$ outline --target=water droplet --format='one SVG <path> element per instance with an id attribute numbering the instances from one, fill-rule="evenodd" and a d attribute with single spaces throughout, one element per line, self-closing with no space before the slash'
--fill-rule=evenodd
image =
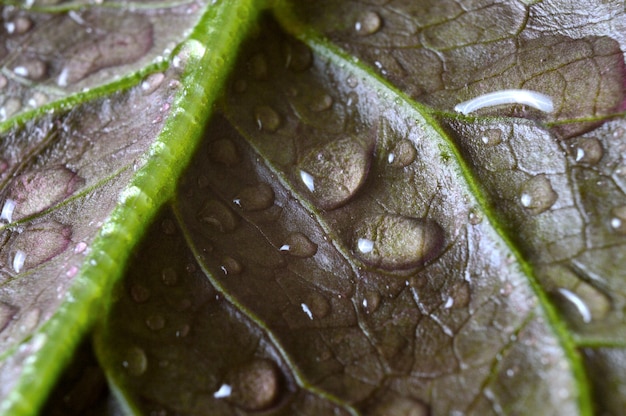
<path id="1" fill-rule="evenodd" d="M 321 148 L 317 148 L 310 152 L 302 161 L 299 166 L 300 175 L 312 195 L 315 202 L 320 208 L 328 210 L 336 208 L 344 204 L 355 195 L 364 182 L 369 168 L 370 156 L 362 146 L 352 139 L 341 139 L 332 142 Z"/>
<path id="2" fill-rule="evenodd" d="M 537 215 L 549 209 L 557 200 L 558 196 L 552 187 L 550 180 L 545 175 L 541 174 L 533 177 L 522 185 L 520 200 L 522 206 L 532 215 Z"/>
<path id="3" fill-rule="evenodd" d="M 612 208 L 611 213 L 610 225 L 613 230 L 619 234 L 626 235 L 626 204 L 621 206 Z"/>
<path id="4" fill-rule="evenodd" d="M 306 302 L 302 304 L 302 308 L 309 317 L 311 319 L 320 319 L 326 317 L 330 311 L 331 307 L 329 301 L 321 294 L 316 292 L 312 292 L 307 295 Z M 304 309 L 306 305 L 307 310 Z"/>
<path id="5" fill-rule="evenodd" d="M 30 59 L 32 60 L 25 61 L 14 67 L 13 70 L 14 74 L 20 77 L 27 78 L 31 80 L 42 80 L 47 74 L 48 69 L 48 65 L 44 62 L 40 60 L 36 59 Z"/>
<path id="6" fill-rule="evenodd" d="M 32 95 L 27 101 L 27 105 L 32 108 L 37 108 L 43 105 L 48 101 L 48 97 L 44 94 L 38 91 L 34 91 Z"/>
<path id="7" fill-rule="evenodd" d="M 175 286 L 178 282 L 178 277 L 177 273 L 174 268 L 170 267 L 164 268 L 161 274 L 161 278 L 164 285 L 169 286 Z"/>
<path id="8" fill-rule="evenodd" d="M 0 301 L 0 331 L 4 330 L 13 319 L 16 313 L 18 312 L 19 308 L 9 304 Z"/>
<path id="9" fill-rule="evenodd" d="M 588 307 L 586 303 L 575 293 L 567 289 L 563 288 L 559 288 L 557 291 L 561 298 L 565 300 L 569 303 L 570 307 L 574 309 L 585 324 L 591 322 L 592 318 L 591 312 Z"/>
<path id="10" fill-rule="evenodd" d="M 272 187 L 266 183 L 260 183 L 254 186 L 247 187 L 241 190 L 234 199 L 233 202 L 246 211 L 255 211 L 267 209 L 273 205 L 275 196 Z"/>
<path id="11" fill-rule="evenodd" d="M 151 294 L 149 289 L 142 285 L 138 284 L 133 284 L 130 288 L 130 294 L 132 299 L 137 303 L 144 303 L 150 298 Z"/>
<path id="12" fill-rule="evenodd" d="M 232 388 L 230 385 L 226 384 L 222 384 L 219 388 L 214 394 L 214 398 L 218 399 L 230 397 L 230 396 L 232 392 Z"/>
<path id="13" fill-rule="evenodd" d="M 454 304 L 454 298 L 453 298 L 450 296 L 449 295 L 446 299 L 445 303 L 443 307 L 446 309 L 447 309 L 451 308 Z"/>
<path id="14" fill-rule="evenodd" d="M 347 85 L 351 88 L 355 88 L 358 84 L 358 80 L 355 76 L 351 74 L 349 76 L 346 81 Z"/>
<path id="15" fill-rule="evenodd" d="M 264 130 L 269 132 L 273 132 L 277 130 L 280 125 L 281 121 L 280 117 L 275 110 L 268 106 L 260 106 L 255 108 L 254 116 L 259 129 L 260 130 Z"/>
<path id="16" fill-rule="evenodd" d="M 571 146 L 574 153 L 575 161 L 582 164 L 590 165 L 594 165 L 598 163 L 604 155 L 604 151 L 601 142 L 596 138 L 581 138 L 574 141 Z"/>
<path id="17" fill-rule="evenodd" d="M 453 305 L 450 307 L 459 308 L 465 308 L 469 304 L 470 298 L 470 287 L 468 281 L 457 281 L 451 288 L 449 292 L 449 296 L 453 301 Z"/>
<path id="18" fill-rule="evenodd" d="M 286 251 L 291 255 L 295 257 L 306 258 L 312 257 L 317 251 L 318 246 L 314 243 L 306 236 L 303 233 L 295 232 L 288 235 L 285 242 L 281 248 L 281 251 Z"/>
<path id="19" fill-rule="evenodd" d="M 381 300 L 381 297 L 379 293 L 375 291 L 367 291 L 364 296 L 362 303 L 363 308 L 365 309 L 367 313 L 372 313 L 377 310 Z"/>
<path id="20" fill-rule="evenodd" d="M 365 254 L 370 253 L 373 251 L 374 247 L 374 242 L 371 240 L 364 238 L 359 238 L 357 241 L 357 247 L 359 251 L 360 252 Z"/>
<path id="21" fill-rule="evenodd" d="M 239 163 L 241 159 L 238 149 L 233 141 L 229 139 L 219 139 L 210 143 L 209 148 L 209 156 L 212 161 L 231 167 Z"/>
<path id="22" fill-rule="evenodd" d="M 320 112 L 325 111 L 331 108 L 334 100 L 329 94 L 323 93 L 315 98 L 309 105 L 309 109 L 314 112 Z"/>
<path id="23" fill-rule="evenodd" d="M 381 415 L 390 416 L 428 416 L 430 411 L 427 405 L 412 398 L 395 396 L 378 401 L 370 407 L 369 405 L 365 415 L 368 416 L 377 416 Z M 459 415 L 452 411 L 450 415 L 458 416 Z"/>
<path id="24" fill-rule="evenodd" d="M 257 359 L 227 374 L 225 384 L 231 386 L 231 392 L 225 399 L 236 406 L 251 411 L 259 411 L 267 409 L 277 400 L 280 392 L 280 375 L 274 363 L 265 359 Z"/>
<path id="25" fill-rule="evenodd" d="M 496 146 L 502 142 L 502 131 L 499 129 L 487 129 L 481 137 L 481 141 L 485 146 L 490 147 Z"/>
<path id="26" fill-rule="evenodd" d="M 480 224 L 483 220 L 483 215 L 480 209 L 478 208 L 473 208 L 469 210 L 468 216 L 468 220 L 471 225 L 476 225 Z"/>
<path id="27" fill-rule="evenodd" d="M 388 157 L 388 162 L 391 166 L 398 167 L 402 168 L 407 166 L 413 162 L 417 156 L 417 152 L 412 142 L 406 139 L 403 139 L 398 142 Z"/>
<path id="28" fill-rule="evenodd" d="M 67 270 L 66 275 L 69 278 L 74 278 L 77 274 L 79 270 L 78 267 L 74 266 L 72 266 Z"/>
<path id="29" fill-rule="evenodd" d="M 124 357 L 122 361 L 122 365 L 130 375 L 135 376 L 139 376 L 145 373 L 147 369 L 148 364 L 148 360 L 144 350 L 136 346 L 128 348 L 125 352 Z"/>
<path id="30" fill-rule="evenodd" d="M 22 107 L 22 103 L 18 98 L 11 97 L 6 100 L 3 105 L 0 109 L 0 121 L 4 121 L 17 113 Z"/>
<path id="31" fill-rule="evenodd" d="M 355 24 L 355 30 L 358 35 L 364 36 L 373 34 L 377 32 L 381 27 L 382 21 L 380 17 L 376 12 L 370 11 L 366 11 L 361 14 Z"/>
<path id="32" fill-rule="evenodd" d="M 11 223 L 14 209 L 15 209 L 16 203 L 15 201 L 11 199 L 7 199 L 4 204 L 2 208 L 2 210 L 0 214 L 0 220 L 4 220 L 8 223 Z"/>
<path id="33" fill-rule="evenodd" d="M 24 16 L 19 16 L 12 20 L 6 21 L 4 25 L 7 33 L 11 35 L 20 35 L 25 33 L 31 29 L 32 25 L 32 21 L 28 17 Z"/>
<path id="34" fill-rule="evenodd" d="M 49 221 L 30 226 L 12 240 L 11 247 L 18 252 L 23 252 L 22 256 L 15 255 L 13 263 L 14 269 L 18 272 L 24 268 L 33 268 L 53 258 L 62 253 L 70 246 L 72 231 L 71 226 L 67 226 L 54 221 Z"/>
<path id="35" fill-rule="evenodd" d="M 220 201 L 216 200 L 208 200 L 203 206 L 196 216 L 198 221 L 208 225 L 224 233 L 235 231 L 239 223 L 239 218 L 232 212 L 230 208 Z"/>
<path id="36" fill-rule="evenodd" d="M 300 72 L 304 71 L 310 67 L 313 61 L 313 56 L 311 51 L 308 46 L 300 42 L 287 42 L 285 50 L 285 55 L 286 67 L 295 72 Z"/>
<path id="37" fill-rule="evenodd" d="M 181 338 L 185 337 L 189 334 L 190 328 L 191 327 L 187 324 L 185 324 L 181 326 L 180 329 L 176 330 L 175 335 L 177 338 Z"/>
<path id="38" fill-rule="evenodd" d="M 165 325 L 165 320 L 162 315 L 158 314 L 156 314 L 149 316 L 146 320 L 146 324 L 148 328 L 155 331 L 158 330 L 163 329 Z"/>
<path id="39" fill-rule="evenodd" d="M 266 80 L 268 77 L 268 67 L 267 60 L 264 54 L 258 53 L 251 58 L 248 64 L 249 71 L 252 78 L 256 80 Z"/>
<path id="40" fill-rule="evenodd" d="M 368 218 L 359 225 L 354 231 L 355 253 L 363 262 L 371 266 L 387 270 L 408 269 L 417 267 L 437 256 L 443 247 L 444 233 L 440 226 L 431 220 L 388 214 L 384 214 L 374 217 Z M 369 242 L 363 251 L 361 246 L 360 240 L 367 240 L 372 242 L 370 251 Z"/>
<path id="41" fill-rule="evenodd" d="M 243 269 L 242 265 L 235 259 L 229 256 L 225 256 L 222 260 L 220 268 L 226 275 L 236 275 L 241 273 Z"/>
<path id="42" fill-rule="evenodd" d="M 165 78 L 165 74 L 158 72 L 160 73 L 154 73 L 147 76 L 141 84 L 141 88 L 144 94 L 148 95 L 151 94 L 158 89 L 158 88 L 162 83 Z"/>

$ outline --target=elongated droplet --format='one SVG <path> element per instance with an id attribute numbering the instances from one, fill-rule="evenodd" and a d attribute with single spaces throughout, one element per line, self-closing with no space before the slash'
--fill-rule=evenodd
<path id="1" fill-rule="evenodd" d="M 144 94 L 148 95 L 152 93 L 157 90 L 162 83 L 165 78 L 165 74 L 158 72 L 160 73 L 154 73 L 147 76 L 141 84 L 141 88 Z"/>
<path id="2" fill-rule="evenodd" d="M 246 211 L 256 211 L 266 209 L 270 207 L 274 204 L 274 199 L 275 197 L 274 192 L 271 186 L 265 183 L 259 183 L 259 184 L 242 189 L 232 201 Z"/>
<path id="3" fill-rule="evenodd" d="M 544 175 L 538 175 L 525 182 L 522 186 L 520 200 L 521 205 L 532 215 L 537 215 L 548 210 L 558 199 L 558 195 L 553 189 L 550 180 Z"/>
<path id="4" fill-rule="evenodd" d="M 4 204 L 2 210 L 0 214 L 0 220 L 4 220 L 9 223 L 11 223 L 14 209 L 15 209 L 16 203 L 15 201 L 11 199 L 7 199 Z"/>
<path id="5" fill-rule="evenodd" d="M 417 267 L 437 256 L 443 248 L 444 232 L 438 224 L 431 220 L 388 214 L 367 218 L 354 230 L 355 254 L 366 264 L 386 270 L 399 270 Z"/>
<path id="6" fill-rule="evenodd" d="M 328 210 L 336 208 L 344 204 L 352 198 L 363 184 L 368 173 L 370 162 L 370 155 L 361 145 L 351 138 L 347 138 L 331 142 L 322 147 L 314 149 L 302 160 L 298 167 L 298 173 L 311 194 L 314 201 L 319 208 Z"/>
<path id="7" fill-rule="evenodd" d="M 280 249 L 295 257 L 305 258 L 312 257 L 317 251 L 317 245 L 311 241 L 308 237 L 301 233 L 297 232 L 288 235 L 286 239 L 285 243 Z"/>

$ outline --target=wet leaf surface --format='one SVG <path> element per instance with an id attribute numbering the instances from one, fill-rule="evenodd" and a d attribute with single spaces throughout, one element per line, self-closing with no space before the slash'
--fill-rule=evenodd
<path id="1" fill-rule="evenodd" d="M 620 2 L 581 2 L 323 1 L 262 4 L 239 1 L 204 4 L 189 1 L 85 4 L 45 1 L 3 8 L 3 42 L 0 48 L 0 117 L 6 119 L 0 161 L 0 284 L 1 394 L 18 404 L 26 384 L 39 371 L 46 380 L 38 404 L 20 405 L 23 413 L 38 407 L 60 372 L 42 365 L 50 351 L 73 350 L 81 338 L 50 339 L 54 325 L 76 325 L 81 335 L 99 315 L 92 342 L 111 394 L 98 408 L 111 414 L 366 414 L 620 414 L 624 401 L 626 214 L 625 182 L 624 61 L 626 14 Z M 80 355 L 61 380 L 46 408 L 75 411 L 86 402 L 61 408 L 57 396 L 76 398 L 76 380 L 86 379 L 85 400 L 103 389 L 92 363 L 80 364 Z M 496 91 L 519 89 L 543 92 L 553 103 L 553 109 L 512 102 L 460 113 L 456 104 Z M 96 302 L 84 293 L 97 280 L 103 300 Z M 255 22 L 248 40 L 239 46 L 250 20 Z M 62 314 L 73 305 L 83 305 L 82 314 Z M 265 5 L 271 10 L 257 21 L 254 14 Z M 169 201 L 155 221 L 152 217 L 164 201 Z M 221 98 L 213 102 L 229 73 Z M 130 254 L 145 228 L 143 242 Z M 123 269 L 125 278 L 112 286 Z"/>

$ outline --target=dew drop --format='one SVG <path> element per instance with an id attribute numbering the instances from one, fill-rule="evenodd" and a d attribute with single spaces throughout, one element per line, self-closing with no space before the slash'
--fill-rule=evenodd
<path id="1" fill-rule="evenodd" d="M 28 18 L 24 16 L 20 16 L 12 20 L 5 22 L 4 25 L 7 33 L 11 35 L 20 35 L 25 33 L 31 29 L 32 25 L 32 21 Z"/>
<path id="2" fill-rule="evenodd" d="M 280 125 L 281 121 L 280 117 L 276 111 L 272 108 L 268 106 L 260 106 L 255 108 L 254 115 L 259 130 L 264 130 L 269 132 L 273 132 L 277 130 Z"/>
<path id="3" fill-rule="evenodd" d="M 372 406 L 368 407 L 368 411 L 364 414 L 367 416 L 376 416 L 380 415 L 391 416 L 428 416 L 431 412 L 427 405 L 412 398 L 392 396 L 393 397 L 378 401 Z M 458 416 L 454 412 L 450 412 L 450 415 Z"/>
<path id="4" fill-rule="evenodd" d="M 174 268 L 170 267 L 164 268 L 161 274 L 161 279 L 164 285 L 169 286 L 175 286 L 178 282 L 178 275 Z"/>
<path id="5" fill-rule="evenodd" d="M 388 157 L 388 162 L 391 166 L 396 167 L 402 168 L 407 166 L 413 162 L 417 156 L 417 152 L 412 142 L 406 139 L 403 139 L 398 142 Z"/>
<path id="6" fill-rule="evenodd" d="M 229 167 L 233 166 L 239 163 L 241 159 L 238 149 L 234 142 L 229 139 L 219 139 L 210 143 L 209 148 L 209 156 L 211 160 Z"/>
<path id="7" fill-rule="evenodd" d="M 149 289 L 142 285 L 138 284 L 133 284 L 130 288 L 130 294 L 132 299 L 137 303 L 144 303 L 150 298 L 151 294 Z"/>
<path id="8" fill-rule="evenodd" d="M 313 197 L 314 201 L 320 208 L 328 210 L 336 208 L 344 204 L 353 197 L 364 182 L 370 165 L 370 155 L 354 139 L 341 139 L 332 142 L 323 147 L 314 149 L 299 164 L 300 175 Z"/>
<path id="9" fill-rule="evenodd" d="M 473 208 L 469 210 L 468 216 L 468 220 L 471 225 L 476 225 L 480 224 L 483 220 L 483 215 L 480 209 L 476 208 Z"/>
<path id="10" fill-rule="evenodd" d="M 30 226 L 12 240 L 11 247 L 19 252 L 25 253 L 18 263 L 17 258 L 17 253 L 13 265 L 16 272 L 18 264 L 21 271 L 23 267 L 32 268 L 44 263 L 62 253 L 69 247 L 71 240 L 72 230 L 70 226 L 64 225 L 54 221 L 49 221 Z"/>
<path id="11" fill-rule="evenodd" d="M 280 393 L 280 375 L 274 363 L 265 359 L 257 359 L 228 374 L 224 384 L 231 387 L 230 395 L 224 396 L 225 399 L 236 406 L 249 411 L 259 411 L 267 409 L 275 403 Z"/>
<path id="12" fill-rule="evenodd" d="M 611 213 L 610 225 L 613 230 L 617 233 L 624 235 L 626 235 L 626 204 L 621 206 L 612 208 Z"/>
<path id="13" fill-rule="evenodd" d="M 158 314 L 156 314 L 149 316 L 146 320 L 146 326 L 150 329 L 154 331 L 156 331 L 164 328 L 165 324 L 165 320 L 162 315 Z"/>
<path id="14" fill-rule="evenodd" d="M 32 108 L 37 108 L 43 105 L 48 101 L 48 97 L 44 94 L 40 92 L 36 91 L 32 94 L 32 96 L 27 100 L 27 105 Z"/>
<path id="15" fill-rule="evenodd" d="M 4 220 L 8 223 L 11 223 L 14 209 L 15 209 L 16 203 L 15 201 L 11 199 L 7 199 L 4 204 L 2 208 L 2 210 L 0 214 L 0 220 Z"/>
<path id="16" fill-rule="evenodd" d="M 550 180 L 545 175 L 541 174 L 533 177 L 527 181 L 522 185 L 520 199 L 520 204 L 532 215 L 537 215 L 549 209 L 557 200 L 558 196 L 552 187 Z"/>
<path id="17" fill-rule="evenodd" d="M 220 268 L 226 275 L 237 275 L 241 273 L 243 269 L 242 265 L 235 259 L 229 256 L 225 256 L 222 260 Z"/>
<path id="18" fill-rule="evenodd" d="M 604 151 L 601 142 L 596 138 L 581 138 L 574 141 L 571 146 L 574 156 L 576 162 L 587 165 L 594 165 L 598 163 L 604 155 Z"/>
<path id="19" fill-rule="evenodd" d="M 434 221 L 421 218 L 416 218 L 390 214 L 385 214 L 368 218 L 359 225 L 354 231 L 354 239 L 355 253 L 365 264 L 386 270 L 410 269 L 421 265 L 437 256 L 443 248 L 444 233 L 441 227 Z"/>
<path id="20" fill-rule="evenodd" d="M 21 62 L 20 65 L 15 66 L 13 69 L 14 74 L 20 77 L 27 78 L 31 80 L 41 80 L 47 75 L 48 69 L 48 65 L 43 61 L 36 59 L 32 59 L 27 61 Z"/>
<path id="21" fill-rule="evenodd" d="M 481 141 L 485 146 L 490 147 L 496 146 L 502 142 L 502 131 L 499 129 L 487 129 L 481 137 Z"/>
<path id="22" fill-rule="evenodd" d="M 122 362 L 122 366 L 130 375 L 135 376 L 139 376 L 145 373 L 147 369 L 148 363 L 147 357 L 143 349 L 135 346 L 127 349 L 124 355 L 124 358 Z"/>
<path id="23" fill-rule="evenodd" d="M 310 67 L 313 61 L 313 56 L 309 47 L 301 42 L 290 42 L 286 44 L 285 53 L 286 67 L 295 72 L 300 72 L 304 71 Z"/>
<path id="24" fill-rule="evenodd" d="M 306 302 L 301 305 L 307 305 L 308 309 L 311 314 L 310 318 L 313 319 L 313 318 L 320 319 L 325 317 L 329 314 L 331 307 L 329 301 L 321 293 L 313 292 L 308 295 L 306 299 Z"/>
<path id="25" fill-rule="evenodd" d="M 147 76 L 141 84 L 141 89 L 144 94 L 147 95 L 151 94 L 158 89 L 159 86 L 161 85 L 165 78 L 165 74 L 158 72 L 160 73 L 154 73 Z"/>
<path id="26" fill-rule="evenodd" d="M 0 302 L 0 331 L 4 330 L 14 318 L 19 309 L 19 308 L 4 302 Z"/>
<path id="27" fill-rule="evenodd" d="M 370 11 L 366 11 L 361 14 L 355 24 L 355 30 L 358 35 L 365 36 L 373 34 L 377 32 L 381 28 L 382 22 L 381 18 L 376 12 Z"/>
<path id="28" fill-rule="evenodd" d="M 230 208 L 220 201 L 216 200 L 208 200 L 203 206 L 197 214 L 196 217 L 198 221 L 220 231 L 221 232 L 226 233 L 234 231 L 239 224 L 239 218 L 234 214 Z"/>
<path id="29" fill-rule="evenodd" d="M 561 298 L 565 300 L 569 303 L 571 309 L 573 308 L 585 324 L 591 322 L 592 318 L 591 312 L 589 308 L 585 302 L 575 293 L 567 289 L 563 288 L 559 288 L 557 291 Z"/>
<path id="30" fill-rule="evenodd" d="M 367 313 L 372 313 L 376 311 L 380 305 L 381 297 L 379 293 L 375 291 L 367 291 L 364 296 L 362 303 L 363 308 L 365 309 Z"/>
<path id="31" fill-rule="evenodd" d="M 355 88 L 358 84 L 358 78 L 351 74 L 347 79 L 346 81 L 347 85 L 351 88 Z"/>
<path id="32" fill-rule="evenodd" d="M 26 259 L 26 254 L 25 252 L 21 250 L 17 250 L 14 255 L 12 263 L 13 268 L 16 273 L 20 273 L 24 266 Z"/>
<path id="33" fill-rule="evenodd" d="M 318 246 L 314 243 L 305 235 L 299 232 L 295 232 L 288 235 L 285 242 L 281 248 L 281 251 L 285 251 L 292 256 L 297 257 L 304 258 L 308 258 L 313 256 L 317 251 Z"/>
<path id="34" fill-rule="evenodd" d="M 22 103 L 18 98 L 11 97 L 6 100 L 3 105 L 0 109 L 0 121 L 4 121 L 17 113 L 22 107 Z"/>
<path id="35" fill-rule="evenodd" d="M 333 99 L 329 94 L 323 93 L 315 98 L 313 102 L 310 102 L 309 109 L 314 112 L 320 112 L 325 111 L 331 108 L 333 103 Z"/>
<path id="36" fill-rule="evenodd" d="M 246 211 L 255 211 L 267 209 L 273 205 L 275 197 L 272 187 L 266 183 L 260 183 L 254 186 L 250 186 L 243 189 L 237 194 L 233 201 L 237 205 Z"/>
<path id="37" fill-rule="evenodd" d="M 248 64 L 249 71 L 252 78 L 256 80 L 266 80 L 268 77 L 268 67 L 267 60 L 264 54 L 258 53 L 251 58 Z"/>

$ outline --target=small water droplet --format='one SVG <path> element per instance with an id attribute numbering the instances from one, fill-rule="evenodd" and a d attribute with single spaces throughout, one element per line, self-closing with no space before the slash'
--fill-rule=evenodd
<path id="1" fill-rule="evenodd" d="M 230 372 L 226 377 L 225 384 L 231 387 L 230 395 L 224 397 L 224 399 L 236 406 L 249 411 L 258 411 L 265 410 L 272 406 L 277 400 L 280 392 L 281 379 L 280 374 L 274 363 L 266 359 L 257 359 Z"/>
<path id="2" fill-rule="evenodd" d="M 0 331 L 3 331 L 14 318 L 19 309 L 19 308 L 4 302 L 0 302 Z"/>
<path id="3" fill-rule="evenodd" d="M 77 274 L 79 270 L 78 267 L 74 266 L 72 266 L 67 270 L 66 275 L 69 278 L 74 278 Z"/>
<path id="4" fill-rule="evenodd" d="M 316 204 L 321 208 L 327 210 L 336 208 L 344 204 L 353 197 L 364 182 L 369 169 L 370 161 L 370 156 L 362 146 L 352 139 L 341 139 L 331 142 L 323 147 L 314 149 L 300 162 L 298 171 L 303 181 L 311 193 Z"/>
<path id="5" fill-rule="evenodd" d="M 451 308 L 454 304 L 454 298 L 453 298 L 450 296 L 449 295 L 446 299 L 445 303 L 443 307 L 446 309 L 447 309 Z"/>
<path id="6" fill-rule="evenodd" d="M 29 60 L 20 62 L 20 64 L 14 67 L 13 70 L 14 74 L 20 77 L 27 78 L 31 80 L 42 80 L 47 74 L 48 70 L 48 66 L 45 62 L 38 59 L 31 59 Z"/>
<path id="7" fill-rule="evenodd" d="M 367 291 L 364 295 L 364 297 L 362 301 L 362 305 L 364 309 L 365 309 L 367 313 L 372 313 L 376 311 L 380 305 L 381 297 L 379 293 L 375 291 Z"/>
<path id="8" fill-rule="evenodd" d="M 502 131 L 499 129 L 487 129 L 481 137 L 481 141 L 485 146 L 490 147 L 496 146 L 502 142 Z"/>
<path id="9" fill-rule="evenodd" d="M 312 257 L 317 251 L 318 246 L 314 243 L 305 235 L 299 232 L 295 232 L 288 235 L 285 242 L 281 248 L 280 247 L 281 251 L 284 251 L 295 257 L 306 258 Z"/>
<path id="10" fill-rule="evenodd" d="M 144 94 L 148 95 L 151 94 L 158 89 L 159 86 L 161 85 L 165 78 L 165 74 L 158 72 L 160 73 L 154 73 L 147 76 L 141 84 L 141 88 Z"/>
<path id="11" fill-rule="evenodd" d="M 598 163 L 604 155 L 604 151 L 601 142 L 596 138 L 581 138 L 576 140 L 570 145 L 576 162 L 587 165 L 594 165 Z"/>
<path id="12" fill-rule="evenodd" d="M 410 269 L 421 265 L 437 256 L 443 247 L 444 234 L 442 229 L 436 222 L 422 218 L 417 218 L 388 214 L 368 218 L 359 225 L 354 231 L 355 253 L 365 264 L 387 270 Z M 366 241 L 372 241 L 371 245 Z"/>
<path id="13" fill-rule="evenodd" d="M 613 230 L 619 234 L 626 235 L 626 204 L 621 206 L 612 208 L 611 213 L 610 225 Z"/>
<path id="14" fill-rule="evenodd" d="M 250 186 L 243 189 L 237 194 L 233 201 L 237 205 L 246 211 L 255 211 L 267 209 L 273 205 L 275 197 L 272 187 L 266 183 L 260 183 L 254 186 Z"/>
<path id="15" fill-rule="evenodd" d="M 557 291 L 561 298 L 567 301 L 571 307 L 575 310 L 584 323 L 587 323 L 591 322 L 592 318 L 591 312 L 586 303 L 575 293 L 567 289 L 563 288 L 559 288 Z"/>
<path id="16" fill-rule="evenodd" d="M 412 142 L 406 139 L 403 139 L 398 142 L 388 157 L 388 163 L 392 166 L 402 168 L 407 166 L 413 162 L 417 156 L 417 152 Z"/>
<path id="17" fill-rule="evenodd" d="M 470 298 L 470 287 L 468 281 L 458 281 L 451 287 L 449 292 L 449 296 L 453 301 L 452 307 L 457 308 L 465 308 L 469 304 Z"/>
<path id="18" fill-rule="evenodd" d="M 521 189 L 520 202 L 523 207 L 532 215 L 537 215 L 549 209 L 555 203 L 558 198 L 557 194 L 553 189 L 550 180 L 545 175 L 541 174 L 533 177 L 523 184 Z"/>
<path id="19" fill-rule="evenodd" d="M 237 275 L 241 273 L 243 269 L 242 265 L 235 259 L 229 256 L 225 256 L 222 260 L 220 268 L 226 275 Z"/>
<path id="20" fill-rule="evenodd" d="M 211 160 L 229 167 L 233 166 L 239 163 L 241 159 L 238 149 L 234 142 L 229 139 L 219 139 L 209 143 L 209 156 Z"/>
<path id="21" fill-rule="evenodd" d="M 0 214 L 0 220 L 4 220 L 8 223 L 11 223 L 14 209 L 15 209 L 16 203 L 15 201 L 11 199 L 7 199 L 4 204 L 2 208 L 2 210 Z"/>
<path id="22" fill-rule="evenodd" d="M 301 305 L 306 305 L 310 314 L 310 319 L 320 319 L 326 317 L 330 311 L 331 307 L 329 301 L 321 294 L 316 292 L 312 292 L 307 295 L 306 302 Z M 302 306 L 304 311 L 305 306 Z"/>
<path id="23" fill-rule="evenodd" d="M 22 107 L 22 103 L 18 98 L 12 97 L 6 100 L 3 105 L 0 109 L 0 121 L 4 121 L 17 113 Z"/>
<path id="24" fill-rule="evenodd" d="M 325 111 L 331 108 L 333 104 L 333 99 L 329 94 L 323 93 L 315 98 L 309 105 L 309 109 L 314 112 L 320 112 Z"/>
<path id="25" fill-rule="evenodd" d="M 239 218 L 234 214 L 230 208 L 220 201 L 216 200 L 208 200 L 203 206 L 196 216 L 198 221 L 218 230 L 221 232 L 226 233 L 234 231 L 239 224 Z"/>
<path id="26" fill-rule="evenodd" d="M 483 220 L 483 215 L 480 209 L 476 208 L 473 208 L 469 210 L 468 216 L 468 220 L 471 225 L 476 225 L 480 224 Z"/>
<path id="27" fill-rule="evenodd" d="M 178 277 L 177 273 L 174 268 L 170 267 L 164 268 L 161 274 L 161 278 L 164 285 L 169 286 L 175 286 L 178 282 Z"/>
<path id="28" fill-rule="evenodd" d="M 23 34 L 27 32 L 31 29 L 32 25 L 32 21 L 28 17 L 24 16 L 19 16 L 14 19 L 6 22 L 4 24 L 7 33 L 11 35 L 19 35 Z"/>
<path id="29" fill-rule="evenodd" d="M 287 42 L 285 49 L 285 55 L 286 67 L 295 72 L 300 72 L 304 71 L 310 67 L 313 61 L 313 56 L 309 47 L 301 42 Z"/>
<path id="30" fill-rule="evenodd" d="M 139 376 L 145 373 L 147 369 L 148 364 L 148 360 L 144 350 L 138 347 L 134 346 L 129 348 L 125 351 L 124 358 L 122 361 L 122 365 L 129 374 L 133 376 Z"/>
<path id="31" fill-rule="evenodd" d="M 24 266 L 27 256 L 25 252 L 21 250 L 17 250 L 14 254 L 13 259 L 11 264 L 12 264 L 13 269 L 16 273 L 20 273 L 22 270 Z"/>
<path id="32" fill-rule="evenodd" d="M 154 331 L 159 330 L 164 328 L 165 324 L 165 320 L 162 315 L 158 314 L 156 314 L 149 316 L 146 320 L 146 324 L 148 328 Z"/>
<path id="33" fill-rule="evenodd" d="M 267 80 L 268 76 L 268 67 L 267 60 L 264 54 L 258 53 L 251 57 L 248 63 L 248 67 L 251 77 L 256 80 Z"/>
<path id="34" fill-rule="evenodd" d="M 27 105 L 32 108 L 37 108 L 43 105 L 48 101 L 48 97 L 44 94 L 38 91 L 34 91 L 32 95 L 27 101 Z"/>
<path id="35" fill-rule="evenodd" d="M 175 336 L 178 338 L 182 338 L 186 337 L 189 334 L 190 330 L 190 326 L 187 324 L 183 324 L 177 331 L 176 329 Z"/>
<path id="36" fill-rule="evenodd" d="M 260 106 L 255 108 L 254 115 L 259 130 L 264 130 L 269 132 L 273 132 L 277 130 L 280 125 L 281 121 L 279 114 L 272 108 L 268 106 Z"/>
<path id="37" fill-rule="evenodd" d="M 358 78 L 351 74 L 347 79 L 346 81 L 347 85 L 351 88 L 355 88 L 358 84 Z"/>
<path id="38" fill-rule="evenodd" d="M 137 303 L 144 303 L 150 298 L 151 294 L 149 289 L 142 285 L 138 284 L 133 284 L 130 288 L 130 294 L 132 299 Z"/>
<path id="39" fill-rule="evenodd" d="M 357 34 L 363 36 L 370 35 L 375 33 L 381 28 L 382 22 L 381 18 L 376 12 L 370 11 L 364 11 L 358 18 L 355 24 L 355 30 Z"/>

